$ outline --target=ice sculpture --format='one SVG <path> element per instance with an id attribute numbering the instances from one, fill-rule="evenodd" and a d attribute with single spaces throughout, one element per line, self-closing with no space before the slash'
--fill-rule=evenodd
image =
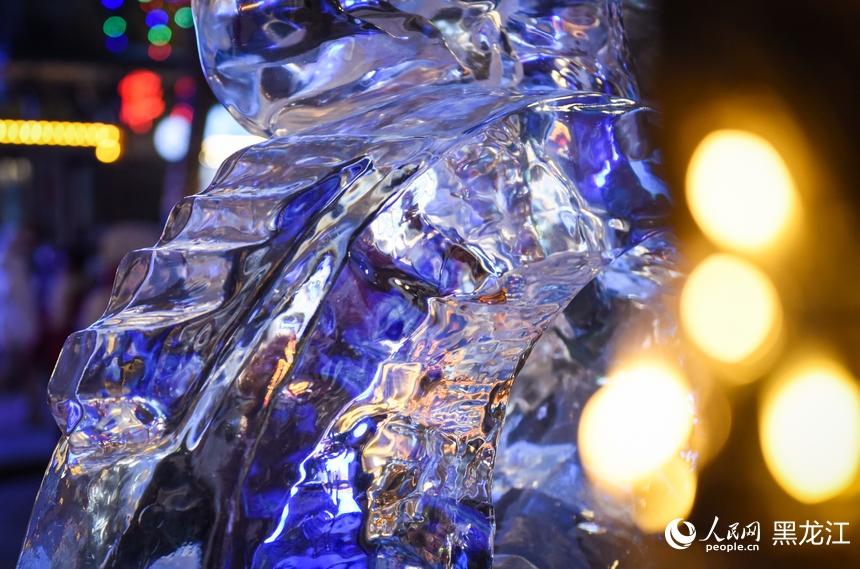
<path id="1" fill-rule="evenodd" d="M 63 434 L 39 495 L 18 567 L 225 568 L 491 567 L 493 546 L 492 472 L 508 394 L 535 341 L 572 298 L 617 257 L 663 228 L 669 203 L 646 132 L 654 113 L 636 104 L 617 1 L 533 2 L 218 0 L 200 0 L 194 7 L 204 69 L 217 96 L 250 131 L 273 137 L 228 159 L 208 190 L 177 204 L 157 245 L 128 255 L 119 269 L 109 307 L 97 324 L 68 338 L 49 386 L 49 401 Z"/>
<path id="2" fill-rule="evenodd" d="M 682 265 L 672 237 L 663 232 L 649 238 L 614 261 L 588 285 L 555 320 L 537 342 L 510 393 L 504 430 L 500 437 L 494 471 L 493 493 L 497 528 L 494 566 L 498 569 L 560 569 L 623 566 L 642 568 L 650 567 L 646 549 L 655 541 L 652 536 L 643 535 L 630 520 L 634 496 L 606 496 L 587 481 L 576 449 L 579 422 L 584 405 L 598 389 L 599 383 L 618 362 L 646 354 L 670 362 L 683 351 L 679 350 L 675 309 L 684 275 L 678 270 Z"/>

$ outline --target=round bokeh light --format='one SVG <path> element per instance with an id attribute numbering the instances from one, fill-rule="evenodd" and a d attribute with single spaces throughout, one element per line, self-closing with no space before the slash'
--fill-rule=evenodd
<path id="1" fill-rule="evenodd" d="M 860 468 L 860 390 L 849 372 L 833 362 L 826 360 L 819 360 L 796 367 L 766 393 L 759 420 L 761 445 L 766 464 L 776 480 L 784 490 L 803 503 L 816 503 L 831 499 L 850 489 L 857 479 Z"/>
<path id="2" fill-rule="evenodd" d="M 152 11 L 148 13 L 145 20 L 148 27 L 152 28 L 159 25 L 164 26 L 169 23 L 169 17 L 167 13 L 162 10 L 158 9 Z"/>
<path id="3" fill-rule="evenodd" d="M 123 34 L 116 37 L 106 37 L 106 46 L 108 50 L 114 53 L 119 53 L 125 50 L 128 46 L 129 41 L 127 37 Z"/>
<path id="4" fill-rule="evenodd" d="M 645 480 L 677 456 L 689 438 L 694 423 L 689 401 L 691 389 L 685 379 L 673 369 L 658 363 L 642 362 L 613 373 L 608 380 L 587 403 L 583 411 L 579 431 L 579 444 L 583 465 L 592 478 L 612 486 L 627 485 Z"/>
<path id="5" fill-rule="evenodd" d="M 170 45 L 159 45 L 151 44 L 148 49 L 148 54 L 150 58 L 156 61 L 163 61 L 167 59 L 170 55 L 172 50 Z"/>
<path id="6" fill-rule="evenodd" d="M 769 141 L 751 132 L 727 129 L 714 132 L 705 137 L 696 149 L 690 161 L 686 182 L 686 191 L 689 208 L 695 220 L 705 234 L 718 245 L 733 250 L 747 252 L 761 252 L 778 244 L 787 236 L 799 205 L 792 175 L 780 154 Z"/>
<path id="7" fill-rule="evenodd" d="M 106 35 L 110 37 L 118 37 L 124 34 L 127 27 L 127 22 L 121 17 L 117 16 L 113 16 L 104 21 L 103 30 Z"/>
<path id="8" fill-rule="evenodd" d="M 172 35 L 170 28 L 162 24 L 153 26 L 149 31 L 148 36 L 149 41 L 154 45 L 159 46 L 164 46 L 170 42 Z"/>
<path id="9" fill-rule="evenodd" d="M 182 7 L 176 12 L 174 16 L 174 20 L 177 25 L 182 28 L 191 28 L 193 25 L 193 18 L 192 11 L 190 7 Z"/>
<path id="10" fill-rule="evenodd" d="M 741 363 L 760 356 L 771 346 L 781 324 L 781 307 L 777 291 L 766 275 L 751 263 L 737 256 L 719 253 L 706 258 L 690 275 L 681 295 L 681 320 L 685 329 L 696 345 L 712 358 L 725 363 Z"/>
<path id="11" fill-rule="evenodd" d="M 154 143 L 157 153 L 165 160 L 171 162 L 179 162 L 187 155 L 189 144 L 191 129 L 191 124 L 189 118 L 183 114 L 177 113 L 169 116 L 162 120 L 155 129 L 154 136 Z"/>

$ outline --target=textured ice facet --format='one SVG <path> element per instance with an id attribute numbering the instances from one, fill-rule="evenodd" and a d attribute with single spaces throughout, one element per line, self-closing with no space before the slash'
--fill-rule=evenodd
<path id="1" fill-rule="evenodd" d="M 670 201 L 657 175 L 659 157 L 646 135 L 654 113 L 619 95 L 633 95 L 616 2 L 542 3 L 403 2 L 389 3 L 205 1 L 195 5 L 203 62 L 216 93 L 251 130 L 276 136 L 228 159 L 208 189 L 177 204 L 157 245 L 128 255 L 119 269 L 107 312 L 95 325 L 68 338 L 49 386 L 49 403 L 64 433 L 40 493 L 18 567 L 215 568 L 491 567 L 494 529 L 492 474 L 511 384 L 541 334 L 576 295 L 616 258 L 663 229 Z M 533 439 L 521 448 L 525 459 L 563 465 L 571 454 L 570 442 Z M 501 492 L 536 474 L 504 468 Z M 639 274 L 626 265 L 601 277 L 605 287 L 613 276 Z"/>
<path id="2" fill-rule="evenodd" d="M 650 238 L 619 257 L 591 282 L 552 323 L 539 340 L 513 386 L 508 404 L 505 428 L 500 437 L 494 471 L 493 497 L 496 508 L 495 566 L 502 569 L 538 567 L 545 569 L 567 569 L 571 567 L 608 567 L 619 561 L 620 566 L 649 567 L 642 553 L 647 540 L 628 518 L 633 506 L 602 495 L 587 482 L 577 450 L 579 422 L 584 405 L 599 387 L 599 383 L 623 357 L 662 350 L 667 358 L 677 346 L 677 318 L 674 310 L 683 277 L 675 244 L 665 232 Z"/>
<path id="3" fill-rule="evenodd" d="M 636 91 L 621 23 L 620 0 L 502 0 L 495 2 L 445 0 L 306 0 L 197 0 L 195 11 L 203 67 L 217 96 L 248 130 L 264 136 L 300 132 L 350 116 L 353 130 L 377 119 L 375 107 L 426 93 L 447 97 L 449 114 L 457 114 L 458 92 L 465 87 L 483 91 L 496 88 L 496 97 L 513 98 L 535 92 L 590 91 L 635 99 Z M 430 123 L 427 133 L 436 132 Z"/>

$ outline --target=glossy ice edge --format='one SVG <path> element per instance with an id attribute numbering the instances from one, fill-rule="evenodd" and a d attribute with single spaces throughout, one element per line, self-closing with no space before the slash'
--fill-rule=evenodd
<path id="1" fill-rule="evenodd" d="M 266 137 L 313 131 L 328 123 L 347 120 L 357 131 L 366 131 L 367 121 L 375 122 L 379 105 L 396 106 L 422 89 L 445 97 L 453 108 L 444 114 L 457 116 L 457 90 L 466 87 L 523 96 L 536 91 L 593 92 L 634 99 L 638 96 L 621 19 L 621 0 L 509 0 L 487 1 L 429 0 L 315 0 L 307 3 L 288 0 L 195 0 L 194 10 L 202 65 L 210 85 L 219 99 L 249 131 Z M 423 134 L 433 134 L 433 124 L 428 124 Z"/>
<path id="2" fill-rule="evenodd" d="M 534 103 L 448 137 L 385 136 L 291 137 L 254 146 L 227 163 L 210 189 L 177 205 L 157 247 L 128 255 L 119 271 L 110 307 L 98 324 L 69 338 L 52 379 L 49 398 L 65 435 L 40 492 L 19 567 L 436 567 L 490 567 L 493 529 L 491 472 L 508 391 L 532 344 L 559 310 L 616 256 L 664 226 L 669 202 L 654 171 L 658 161 L 642 130 L 653 114 L 627 101 L 589 94 Z"/>
<path id="3" fill-rule="evenodd" d="M 608 495 L 586 478 L 579 455 L 577 441 L 582 410 L 605 378 L 616 369 L 645 357 L 671 363 L 683 369 L 678 331 L 677 304 L 684 278 L 683 260 L 669 231 L 651 236 L 616 259 L 575 297 L 543 333 L 514 382 L 508 402 L 504 429 L 499 439 L 493 477 L 493 497 L 496 526 L 494 568 L 499 569 L 562 569 L 621 566 L 649 569 L 648 548 L 666 546 L 638 530 L 629 515 L 637 509 L 636 496 Z"/>

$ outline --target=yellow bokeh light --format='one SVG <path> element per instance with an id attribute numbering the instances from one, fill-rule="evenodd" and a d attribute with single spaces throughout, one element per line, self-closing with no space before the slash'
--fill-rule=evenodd
<path id="1" fill-rule="evenodd" d="M 80 123 L 41 121 L 9 120 L 0 120 L 0 144 L 16 144 L 95 147 L 97 159 L 106 163 L 115 162 L 123 151 L 120 143 L 121 133 L 120 129 L 114 125 L 99 123 Z"/>
<path id="2" fill-rule="evenodd" d="M 765 461 L 770 471 L 781 487 L 798 500 L 805 503 L 817 503 L 837 496 L 849 487 L 856 479 L 860 465 L 860 391 L 847 371 L 832 363 L 821 361 L 799 367 L 766 393 L 760 416 L 760 438 Z"/>
<path id="3" fill-rule="evenodd" d="M 76 130 L 74 125 L 69 123 L 63 123 L 64 144 L 74 146 L 75 144 Z"/>
<path id="4" fill-rule="evenodd" d="M 30 136 L 30 129 L 31 125 L 25 122 L 19 126 L 18 134 L 18 138 L 22 144 L 31 144 L 32 142 Z"/>
<path id="5" fill-rule="evenodd" d="M 60 123 L 56 123 L 52 125 L 51 132 L 51 138 L 45 140 L 47 144 L 59 145 L 63 145 L 65 140 L 64 133 L 64 126 Z"/>
<path id="6" fill-rule="evenodd" d="M 703 139 L 692 155 L 687 172 L 686 191 L 689 208 L 696 222 L 707 237 L 722 247 L 745 252 L 760 252 L 771 247 L 787 235 L 799 207 L 796 189 L 791 173 L 779 153 L 766 139 L 747 131 L 726 129 L 713 132 Z"/>
<path id="7" fill-rule="evenodd" d="M 701 263 L 689 277 L 681 296 L 681 320 L 686 332 L 697 346 L 711 357 L 722 362 L 731 363 L 740 363 L 755 357 L 772 344 L 781 324 L 781 309 L 777 292 L 766 275 L 748 261 L 730 254 L 714 254 Z"/>
<path id="8" fill-rule="evenodd" d="M 41 139 L 44 144 L 50 144 L 53 139 L 53 124 L 46 121 L 40 121 L 41 131 Z"/>
<path id="9" fill-rule="evenodd" d="M 699 467 L 706 464 L 718 455 L 727 441 L 730 433 L 733 419 L 732 414 L 731 404 L 718 384 L 701 382 L 697 386 L 697 418 L 690 441 L 690 448 L 696 455 L 696 462 Z"/>
<path id="10" fill-rule="evenodd" d="M 30 129 L 30 134 L 31 140 L 35 143 L 39 143 L 42 138 L 42 124 L 38 122 L 32 122 Z"/>
<path id="11" fill-rule="evenodd" d="M 121 147 L 119 143 L 111 140 L 108 140 L 103 142 L 96 147 L 96 158 L 103 163 L 111 163 L 116 161 L 121 155 Z"/>
<path id="12" fill-rule="evenodd" d="M 599 482 L 621 486 L 641 481 L 657 471 L 677 455 L 686 443 L 691 432 L 693 420 L 689 399 L 690 387 L 678 373 L 664 366 L 651 362 L 642 362 L 612 374 L 606 384 L 589 400 L 583 411 L 579 429 L 579 450 L 586 471 Z"/>
<path id="13" fill-rule="evenodd" d="M 12 122 L 9 124 L 7 124 L 7 131 L 6 138 L 10 144 L 20 144 L 20 141 L 18 137 L 19 130 L 19 126 L 17 122 Z"/>
<path id="14" fill-rule="evenodd" d="M 95 125 L 87 125 L 85 132 L 85 138 L 84 138 L 86 146 L 97 146 L 97 142 L 96 137 L 99 127 Z"/>
<path id="15" fill-rule="evenodd" d="M 87 145 L 87 125 L 81 124 L 79 123 L 75 125 L 75 141 L 76 145 L 81 146 Z"/>
<path id="16" fill-rule="evenodd" d="M 633 491 L 634 503 L 631 516 L 635 524 L 644 532 L 653 533 L 662 532 L 670 521 L 677 518 L 686 518 L 691 511 L 695 500 L 697 484 L 697 478 L 690 465 L 683 460 L 680 456 L 676 456 L 657 471 L 635 487 Z"/>
<path id="17" fill-rule="evenodd" d="M 114 125 L 106 125 L 107 131 L 107 137 L 109 140 L 120 141 L 120 129 Z"/>

